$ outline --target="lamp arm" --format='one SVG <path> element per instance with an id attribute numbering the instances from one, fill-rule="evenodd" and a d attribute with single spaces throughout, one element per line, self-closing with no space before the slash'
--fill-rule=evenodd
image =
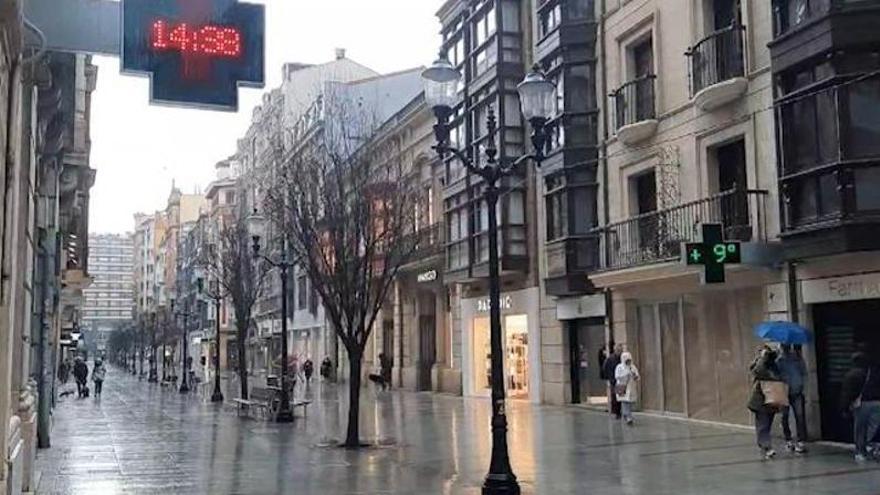
<path id="1" fill-rule="evenodd" d="M 475 166 L 470 158 L 462 151 L 457 148 L 442 144 L 437 144 L 432 147 L 441 155 L 446 152 L 451 153 L 462 162 L 467 170 L 472 173 L 481 177 L 488 182 L 494 182 L 497 178 L 498 172 L 492 167 L 487 167 L 479 168 Z"/>

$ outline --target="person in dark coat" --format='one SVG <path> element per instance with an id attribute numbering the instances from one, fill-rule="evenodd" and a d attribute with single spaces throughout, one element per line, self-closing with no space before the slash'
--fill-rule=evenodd
<path id="1" fill-rule="evenodd" d="M 77 356 L 74 363 L 73 373 L 77 386 L 78 397 L 83 397 L 85 394 L 88 375 L 88 367 L 82 357 Z"/>
<path id="2" fill-rule="evenodd" d="M 807 369 L 801 353 L 801 346 L 794 346 L 787 344 L 783 344 L 781 353 L 777 359 L 777 365 L 788 388 L 789 407 L 782 410 L 781 415 L 783 432 L 785 437 L 787 450 L 800 454 L 807 452 L 804 443 L 807 439 L 804 387 L 807 375 Z M 793 414 L 796 426 L 797 442 L 793 441 L 789 420 L 789 411 Z"/>
<path id="3" fill-rule="evenodd" d="M 865 353 L 855 353 L 852 359 L 853 363 L 852 367 L 845 376 L 841 389 L 841 407 L 844 413 L 853 415 L 854 429 L 855 456 L 856 462 L 862 462 L 871 457 L 880 457 L 880 449 L 871 447 L 871 443 L 880 429 L 880 365 L 870 363 Z"/>
<path id="4" fill-rule="evenodd" d="M 392 370 L 393 364 L 391 358 L 384 353 L 380 353 L 378 357 L 379 357 L 380 367 L 380 375 L 382 379 L 381 387 L 384 390 L 391 387 Z"/>
<path id="5" fill-rule="evenodd" d="M 331 376 L 332 366 L 332 362 L 327 355 L 322 362 L 320 368 L 320 374 L 324 380 L 329 380 Z"/>
<path id="6" fill-rule="evenodd" d="M 602 367 L 605 376 L 608 383 L 610 411 L 613 416 L 617 419 L 621 419 L 621 405 L 617 398 L 615 391 L 616 382 L 615 373 L 617 367 L 621 362 L 621 356 L 623 352 L 623 346 L 619 344 L 615 345 L 613 343 L 608 346 L 613 345 L 613 351 L 604 362 Z"/>
<path id="7" fill-rule="evenodd" d="M 778 354 L 776 350 L 766 345 L 760 348 L 757 356 L 750 366 L 750 370 L 753 385 L 747 408 L 755 414 L 755 426 L 758 446 L 761 450 L 763 458 L 768 460 L 774 458 L 776 453 L 772 446 L 772 438 L 771 433 L 773 421 L 778 409 L 765 403 L 765 398 L 760 381 L 783 382 L 783 378 L 777 363 Z"/>
<path id="8" fill-rule="evenodd" d="M 303 371 L 305 378 L 307 387 L 310 386 L 310 381 L 314 371 L 314 366 L 312 360 L 308 357 L 303 364 Z"/>

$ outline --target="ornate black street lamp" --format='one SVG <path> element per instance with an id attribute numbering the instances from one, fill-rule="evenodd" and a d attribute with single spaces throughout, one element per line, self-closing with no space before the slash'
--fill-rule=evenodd
<path id="1" fill-rule="evenodd" d="M 147 315 L 149 325 L 151 329 L 150 344 L 149 373 L 148 382 L 153 383 L 158 382 L 158 372 L 157 365 L 158 365 L 156 357 L 157 350 L 156 337 L 158 321 L 157 313 L 154 312 Z"/>
<path id="2" fill-rule="evenodd" d="M 499 159 L 495 136 L 497 124 L 494 112 L 490 106 L 487 119 L 487 138 L 484 150 L 486 163 L 476 165 L 469 153 L 449 145 L 450 125 L 448 121 L 459 98 L 458 91 L 461 75 L 442 52 L 440 58 L 423 72 L 426 101 L 432 108 L 437 120 L 434 130 L 437 143 L 434 148 L 442 159 L 451 153 L 472 173 L 482 178 L 485 183 L 484 196 L 488 211 L 490 332 L 491 347 L 492 449 L 490 467 L 482 488 L 482 494 L 520 494 L 520 487 L 510 465 L 507 440 L 507 421 L 505 409 L 505 389 L 500 302 L 500 285 L 497 232 L 497 205 L 499 194 L 498 181 L 531 159 L 539 167 L 544 157 L 544 151 L 548 138 L 545 124 L 554 111 L 556 86 L 546 79 L 537 64 L 518 86 L 522 114 L 532 127 L 531 139 L 534 151 L 511 161 Z"/>
<path id="3" fill-rule="evenodd" d="M 190 311 L 188 305 L 188 298 L 184 298 L 184 307 L 181 311 L 178 307 L 178 312 L 174 314 L 175 308 L 175 300 L 173 297 L 170 302 L 172 314 L 176 316 L 181 316 L 183 321 L 182 332 L 181 375 L 181 383 L 179 387 L 179 393 L 188 393 L 190 389 L 188 382 L 187 362 L 188 360 L 188 319 L 190 315 Z"/>
<path id="4" fill-rule="evenodd" d="M 281 280 L 281 306 L 280 310 L 281 328 L 281 349 L 280 403 L 276 418 L 276 422 L 293 422 L 293 416 L 287 384 L 288 360 L 287 311 L 288 289 L 288 269 L 296 264 L 288 259 L 287 246 L 287 240 L 282 236 L 282 246 L 279 260 L 274 260 L 260 253 L 260 243 L 266 232 L 266 219 L 255 210 L 247 219 L 247 230 L 253 241 L 253 253 L 255 257 L 262 259 L 274 267 L 279 268 Z"/>
<path id="5" fill-rule="evenodd" d="M 168 380 L 167 372 L 167 331 L 168 321 L 167 323 L 168 316 L 163 307 L 162 310 L 162 368 L 162 380 L 163 384 Z"/>
<path id="6" fill-rule="evenodd" d="M 204 286 L 204 276 L 199 270 L 196 276 L 198 291 L 213 301 L 215 310 L 215 352 L 213 358 L 215 372 L 214 381 L 214 387 L 211 399 L 212 402 L 222 402 L 224 399 L 221 388 L 220 365 L 220 354 L 221 344 L 220 321 L 221 301 L 225 297 L 220 288 L 219 280 L 212 278 L 209 283 L 210 288 L 206 290 Z M 216 253 L 213 245 L 209 245 L 209 255 L 213 260 Z"/>

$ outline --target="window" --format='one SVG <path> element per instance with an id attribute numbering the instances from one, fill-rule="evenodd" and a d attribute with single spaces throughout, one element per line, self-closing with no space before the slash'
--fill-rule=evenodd
<path id="1" fill-rule="evenodd" d="M 565 2 L 565 13 L 567 20 L 572 21 L 589 20 L 594 18 L 595 12 L 594 0 L 569 0 Z"/>
<path id="2" fill-rule="evenodd" d="M 561 24 L 562 20 L 562 10 L 561 5 L 558 3 L 554 6 L 541 11 L 539 18 L 540 36 L 543 37 L 549 34 Z"/>
<path id="3" fill-rule="evenodd" d="M 317 315 L 318 311 L 318 294 L 314 287 L 314 284 L 310 284 L 309 301 L 309 312 L 314 315 Z"/>
<path id="4" fill-rule="evenodd" d="M 235 191 L 227 191 L 225 194 L 225 199 L 224 197 L 225 204 L 230 205 L 235 204 Z"/>
<path id="5" fill-rule="evenodd" d="M 547 240 L 550 241 L 564 237 L 567 232 L 567 208 L 565 202 L 564 180 L 559 176 L 549 177 L 545 180 L 545 185 L 547 190 L 546 197 L 546 216 Z"/>
<path id="6" fill-rule="evenodd" d="M 486 42 L 496 31 L 496 21 L 495 8 L 491 7 L 479 20 L 477 20 L 474 26 L 475 34 L 476 46 L 479 46 Z"/>

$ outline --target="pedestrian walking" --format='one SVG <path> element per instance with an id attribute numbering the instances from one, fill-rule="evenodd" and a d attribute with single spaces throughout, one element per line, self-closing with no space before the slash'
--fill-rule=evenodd
<path id="1" fill-rule="evenodd" d="M 776 453 L 772 446 L 772 438 L 771 434 L 773 421 L 776 413 L 788 406 L 788 393 L 787 388 L 777 364 L 778 352 L 769 346 L 765 345 L 760 348 L 756 357 L 750 366 L 753 384 L 747 407 L 755 414 L 755 426 L 758 446 L 764 460 L 775 458 Z"/>
<path id="2" fill-rule="evenodd" d="M 870 458 L 880 459 L 880 449 L 871 443 L 880 429 L 880 366 L 870 362 L 864 353 L 855 353 L 852 358 L 853 366 L 846 374 L 841 388 L 842 404 L 845 413 L 851 414 L 853 418 L 854 428 L 855 460 L 859 462 L 863 462 Z"/>
<path id="3" fill-rule="evenodd" d="M 801 345 L 782 344 L 782 351 L 777 360 L 777 365 L 784 381 L 788 387 L 788 398 L 789 406 L 781 411 L 782 426 L 786 444 L 786 450 L 800 454 L 807 452 L 804 443 L 807 439 L 804 387 L 807 372 L 805 363 L 803 359 Z M 792 432 L 790 426 L 790 411 L 793 415 L 796 427 L 796 441 L 793 440 Z"/>
<path id="4" fill-rule="evenodd" d="M 95 398 L 101 397 L 103 384 L 106 374 L 106 368 L 103 364 L 103 360 L 99 358 L 95 360 L 95 363 L 92 372 L 92 379 L 94 383 L 95 389 Z"/>
<path id="5" fill-rule="evenodd" d="M 308 388 L 310 385 L 310 381 L 313 374 L 314 368 L 312 360 L 308 357 L 303 364 L 303 370 L 307 386 Z"/>
<path id="6" fill-rule="evenodd" d="M 632 426 L 634 422 L 632 413 L 634 405 L 637 399 L 637 383 L 640 379 L 640 375 L 638 369 L 633 362 L 631 353 L 627 352 L 622 352 L 620 356 L 620 362 L 617 366 L 614 373 L 615 381 L 615 395 L 617 400 L 620 404 L 622 415 L 627 425 Z"/>
<path id="7" fill-rule="evenodd" d="M 73 374 L 76 382 L 78 397 L 84 397 L 88 393 L 87 388 L 88 368 L 82 357 L 78 356 L 74 360 Z"/>
<path id="8" fill-rule="evenodd" d="M 621 405 L 617 399 L 615 389 L 616 381 L 615 374 L 617 366 L 621 363 L 621 355 L 623 352 L 623 346 L 619 344 L 615 345 L 612 341 L 608 346 L 612 351 L 605 361 L 603 367 L 604 374 L 608 383 L 609 409 L 610 413 L 617 419 L 621 419 Z"/>
<path id="9" fill-rule="evenodd" d="M 379 356 L 380 370 L 381 384 L 382 390 L 391 389 L 391 384 L 392 368 L 393 364 L 391 358 L 384 353 L 380 353 Z"/>
<path id="10" fill-rule="evenodd" d="M 324 380 L 329 380 L 331 376 L 332 366 L 332 362 L 329 357 L 330 356 L 325 356 L 325 357 L 321 364 L 320 369 L 320 374 Z"/>

